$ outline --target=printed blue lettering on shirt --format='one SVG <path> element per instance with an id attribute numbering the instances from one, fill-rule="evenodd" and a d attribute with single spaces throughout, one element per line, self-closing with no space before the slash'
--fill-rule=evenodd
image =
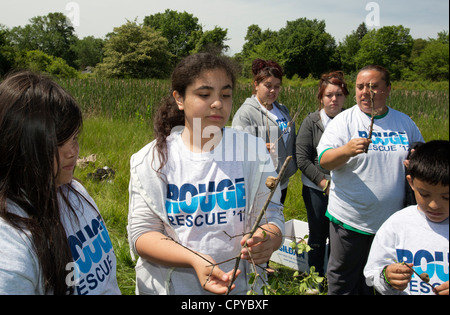
<path id="1" fill-rule="evenodd" d="M 112 261 L 108 254 L 113 249 L 111 241 L 107 230 L 102 219 L 98 216 L 73 235 L 69 235 L 68 240 L 74 262 L 76 266 L 75 279 L 74 280 L 77 284 L 75 288 L 78 294 L 87 294 L 90 290 L 94 290 L 99 284 L 105 280 L 110 273 L 113 267 Z"/>
<path id="2" fill-rule="evenodd" d="M 418 274 L 427 273 L 432 281 L 432 285 L 434 286 L 439 285 L 449 280 L 449 253 L 440 252 L 440 251 L 433 252 L 423 249 L 418 250 L 414 253 L 407 249 L 398 249 L 396 250 L 398 262 L 413 263 L 413 268 Z M 421 285 L 421 281 L 417 275 L 413 273 L 409 289 L 413 292 L 417 292 L 428 293 L 429 287 Z M 435 283 L 433 283 L 434 279 Z"/>
<path id="3" fill-rule="evenodd" d="M 282 131 L 284 132 L 287 127 L 288 129 L 288 123 L 286 119 L 286 118 L 282 117 L 284 118 L 278 119 L 276 119 L 276 121 L 278 125 L 281 130 Z"/>
<path id="4" fill-rule="evenodd" d="M 376 151 L 382 151 L 386 152 L 391 151 L 397 151 L 401 150 L 406 151 L 409 149 L 409 141 L 405 131 L 392 131 L 390 132 L 373 132 L 371 138 L 372 142 L 369 146 L 369 150 Z M 369 137 L 367 131 L 362 131 L 358 131 L 359 137 L 365 138 Z"/>
<path id="5" fill-rule="evenodd" d="M 242 210 L 246 205 L 245 187 L 244 178 L 238 178 L 233 181 L 230 179 L 224 179 L 218 182 L 212 181 L 206 184 L 200 183 L 196 185 L 189 183 L 185 183 L 179 187 L 174 184 L 167 184 L 167 192 L 165 205 L 169 220 L 172 225 L 199 226 L 203 224 L 226 224 L 226 219 L 224 214 L 228 211 L 233 211 L 233 215 L 239 215 L 242 222 Z"/>

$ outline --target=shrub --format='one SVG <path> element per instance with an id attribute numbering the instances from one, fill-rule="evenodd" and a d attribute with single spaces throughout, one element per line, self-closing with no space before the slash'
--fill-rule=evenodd
<path id="1" fill-rule="evenodd" d="M 16 68 L 27 69 L 36 72 L 44 72 L 60 78 L 74 78 L 78 76 L 77 70 L 67 64 L 66 61 L 61 58 L 48 55 L 41 51 L 37 50 L 33 50 L 20 54 L 16 59 Z"/>

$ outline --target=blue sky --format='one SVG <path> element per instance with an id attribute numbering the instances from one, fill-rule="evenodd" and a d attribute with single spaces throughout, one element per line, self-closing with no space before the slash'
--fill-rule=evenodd
<path id="1" fill-rule="evenodd" d="M 230 47 L 229 55 L 239 52 L 242 48 L 248 25 L 257 24 L 263 29 L 278 30 L 286 25 L 286 21 L 291 21 L 303 17 L 310 19 L 325 20 L 327 31 L 339 42 L 367 19 L 376 25 L 369 27 L 369 29 L 392 25 L 402 25 L 410 29 L 410 34 L 415 38 L 435 38 L 438 32 L 449 29 L 449 0 L 380 0 L 376 1 L 360 0 L 322 0 L 318 1 L 306 0 L 145 0 L 0 0 L 0 23 L 9 27 L 26 25 L 31 17 L 42 15 L 46 15 L 50 12 L 60 12 L 75 16 L 78 7 L 79 25 L 74 27 L 79 39 L 88 36 L 103 37 L 115 27 L 124 24 L 128 20 L 136 20 L 141 23 L 145 16 L 165 11 L 167 8 L 181 12 L 185 11 L 197 17 L 206 30 L 213 29 L 216 25 L 229 30 L 227 43 Z"/>

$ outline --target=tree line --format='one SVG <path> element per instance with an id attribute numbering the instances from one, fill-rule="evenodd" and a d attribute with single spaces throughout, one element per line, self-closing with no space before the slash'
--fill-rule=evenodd
<path id="1" fill-rule="evenodd" d="M 225 55 L 229 48 L 226 44 L 227 39 L 227 30 L 217 26 L 211 30 L 204 30 L 198 19 L 193 14 L 166 9 L 166 11 L 145 17 L 142 24 L 132 20 L 116 28 L 103 39 L 90 36 L 78 39 L 70 22 L 63 13 L 58 12 L 31 18 L 28 25 L 9 28 L 0 24 L 0 75 L 16 68 L 28 68 L 33 70 L 47 72 L 58 77 L 76 77 L 83 71 L 93 72 L 99 76 L 123 78 L 168 78 L 175 64 L 181 59 L 191 54 L 206 51 Z M 287 77 L 319 77 L 322 73 L 333 70 L 341 70 L 348 74 L 354 73 L 367 64 L 378 64 L 386 67 L 391 72 L 393 80 L 414 80 L 449 81 L 449 33 L 445 30 L 437 34 L 437 38 L 413 39 L 408 28 L 401 26 L 387 26 L 370 30 L 362 23 L 339 43 L 326 30 L 325 20 L 300 18 L 294 21 L 287 21 L 286 26 L 277 31 L 263 30 L 257 25 L 249 25 L 241 52 L 232 56 L 239 68 L 243 77 L 250 77 L 252 60 L 259 58 L 275 60 L 282 65 Z"/>

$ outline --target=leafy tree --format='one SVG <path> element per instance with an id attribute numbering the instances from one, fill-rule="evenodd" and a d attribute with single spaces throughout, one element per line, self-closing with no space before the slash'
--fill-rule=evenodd
<path id="1" fill-rule="evenodd" d="M 355 57 L 361 47 L 361 43 L 362 39 L 367 33 L 367 28 L 364 22 L 359 25 L 359 27 L 349 35 L 347 35 L 344 39 L 338 46 L 336 50 L 336 58 L 340 67 L 338 67 L 346 73 L 352 73 L 358 71 L 358 67 L 355 61 Z"/>
<path id="2" fill-rule="evenodd" d="M 393 80 L 399 80 L 403 69 L 408 66 L 408 62 L 410 57 L 413 45 L 413 39 L 409 33 L 409 29 L 401 26 L 387 26 L 369 31 L 362 40 L 360 49 L 355 57 L 355 61 L 358 68 L 362 67 L 369 64 L 377 64 L 386 67 L 390 72 Z"/>
<path id="3" fill-rule="evenodd" d="M 244 74 L 250 74 L 251 64 L 253 60 L 257 58 L 270 59 L 277 61 L 284 69 L 285 74 L 289 77 L 296 75 L 303 77 L 307 77 L 311 74 L 317 76 L 335 66 L 333 59 L 333 55 L 336 48 L 334 38 L 329 34 L 325 32 L 325 21 L 309 20 L 304 18 L 293 21 L 288 21 L 286 26 L 277 32 L 269 30 L 263 31 L 256 25 L 249 26 L 242 52 L 234 57 L 243 64 L 243 68 Z"/>
<path id="4" fill-rule="evenodd" d="M 128 21 L 127 23 L 119 27 L 114 28 L 114 32 L 109 34 L 109 38 L 106 42 L 104 48 L 104 57 L 103 62 L 97 65 L 96 69 L 97 73 L 108 77 L 135 78 L 163 78 L 168 76 L 170 69 L 170 60 L 173 55 L 169 52 L 167 40 L 151 27 L 138 25 L 137 23 Z"/>
<path id="5" fill-rule="evenodd" d="M 229 48 L 224 42 L 229 39 L 227 37 L 227 31 L 217 26 L 212 30 L 204 32 L 202 27 L 199 23 L 197 18 L 186 12 L 179 12 L 168 9 L 163 13 L 159 13 L 144 17 L 144 25 L 151 27 L 161 32 L 161 35 L 167 39 L 169 50 L 174 57 L 171 64 L 174 65 L 183 58 L 193 53 L 207 50 L 221 53 Z"/>
<path id="6" fill-rule="evenodd" d="M 8 30 L 4 25 L 0 24 L 0 76 L 6 73 L 13 67 L 14 61 L 15 52 L 9 40 L 8 39 Z"/>
<path id="7" fill-rule="evenodd" d="M 284 62 L 284 69 L 287 76 L 290 77 L 296 74 L 302 77 L 306 77 L 310 74 L 316 77 L 333 67 L 332 62 L 332 57 L 336 48 L 335 40 L 331 35 L 325 32 L 326 25 L 324 21 L 313 20 L 309 20 L 305 18 L 301 18 L 294 21 L 288 21 L 286 26 L 279 31 L 279 43 L 283 45 L 282 53 Z"/>
<path id="8" fill-rule="evenodd" d="M 259 58 L 267 60 L 276 60 L 280 65 L 284 65 L 281 59 L 281 52 L 282 47 L 278 42 L 278 33 L 268 29 L 264 31 L 257 25 L 253 24 L 248 27 L 246 36 L 245 37 L 246 42 L 244 43 L 242 51 L 236 54 L 235 59 L 242 65 L 242 75 L 246 77 L 251 77 L 251 68 L 253 60 Z"/>
<path id="9" fill-rule="evenodd" d="M 425 47 L 427 46 L 428 42 L 427 40 L 420 38 L 419 39 L 415 39 L 413 45 L 410 58 L 413 59 L 414 59 L 420 56 L 422 53 Z"/>
<path id="10" fill-rule="evenodd" d="M 225 36 L 227 36 L 227 31 L 217 26 L 213 30 L 207 31 L 200 35 L 198 39 L 195 42 L 195 48 L 189 52 L 192 54 L 195 53 L 204 52 L 208 52 L 217 54 L 221 54 L 223 51 L 227 51 L 229 48 L 229 46 L 225 45 L 224 42 L 229 39 Z"/>
<path id="11" fill-rule="evenodd" d="M 449 54 L 448 33 L 438 33 L 438 39 L 433 39 L 429 41 L 418 56 L 412 60 L 414 70 L 418 77 L 436 81 L 445 80 L 449 80 Z"/>
<path id="12" fill-rule="evenodd" d="M 45 16 L 37 16 L 30 19 L 30 24 L 28 24 L 23 27 L 14 27 L 10 32 L 10 39 L 12 44 L 16 46 L 18 50 L 28 51 L 31 50 L 39 50 L 49 55 L 62 58 L 70 65 L 74 65 L 74 54 L 71 47 L 77 40 L 74 30 L 63 13 L 55 12 L 57 13 L 50 13 Z"/>
<path id="13" fill-rule="evenodd" d="M 357 29 L 354 33 L 355 33 L 358 39 L 359 40 L 361 41 L 367 33 L 368 31 L 366 24 L 364 22 L 360 24 Z"/>
<path id="14" fill-rule="evenodd" d="M 179 60 L 189 55 L 191 50 L 195 49 L 196 42 L 191 40 L 191 34 L 198 34 L 198 32 L 202 33 L 202 27 L 198 22 L 198 18 L 194 17 L 193 15 L 186 12 L 181 13 L 173 10 L 168 9 L 163 13 L 159 13 L 144 17 L 144 26 L 149 26 L 161 32 L 161 35 L 167 39 L 169 51 L 176 57 L 175 63 Z"/>
<path id="15" fill-rule="evenodd" d="M 104 39 L 96 38 L 92 36 L 88 36 L 80 40 L 77 40 L 75 44 L 72 46 L 72 50 L 76 53 L 76 59 L 74 62 L 78 69 L 82 70 L 89 66 L 93 67 L 103 60 L 103 53 Z"/>
<path id="16" fill-rule="evenodd" d="M 267 60 L 272 60 L 277 61 L 284 68 L 284 64 L 280 48 L 282 48 L 277 44 L 277 40 L 275 38 L 272 40 L 266 40 L 255 46 L 249 51 L 245 60 L 242 64 L 242 71 L 244 75 L 248 77 L 252 75 L 252 61 L 259 58 Z"/>
<path id="17" fill-rule="evenodd" d="M 255 46 L 259 44 L 266 39 L 267 39 L 266 36 L 263 36 L 261 28 L 257 25 L 253 24 L 248 27 L 247 32 L 245 37 L 246 43 L 244 44 L 242 53 L 245 54 L 245 52 L 249 51 Z"/>

